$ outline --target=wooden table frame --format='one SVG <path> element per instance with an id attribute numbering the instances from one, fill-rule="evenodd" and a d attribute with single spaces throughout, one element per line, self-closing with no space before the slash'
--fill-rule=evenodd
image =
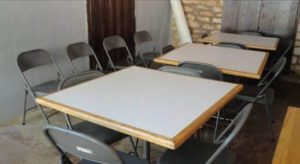
<path id="1" fill-rule="evenodd" d="M 271 37 L 257 36 L 253 36 L 238 34 L 224 33 L 220 32 L 204 38 L 200 40 L 202 41 L 200 42 L 206 43 L 210 43 L 214 45 L 219 43 L 222 42 L 226 42 L 240 44 L 248 48 L 261 50 L 276 51 L 279 41 L 279 39 L 277 38 L 272 38 L 277 40 L 272 43 L 274 44 L 268 46 L 259 44 L 252 42 L 254 43 L 247 43 L 239 42 L 239 39 L 237 38 L 258 38 L 256 39 L 263 38 L 270 38 L 271 40 Z M 237 39 L 232 39 L 226 40 L 228 39 L 221 40 L 223 39 L 219 40 L 213 37 L 216 35 L 220 35 L 218 34 L 225 35 L 223 34 L 232 36 L 230 37 L 234 37 Z"/>
<path id="2" fill-rule="evenodd" d="M 36 102 L 41 105 L 57 110 L 61 112 L 66 113 L 72 116 L 80 118 L 84 120 L 87 120 L 96 124 L 109 128 L 123 133 L 158 145 L 171 149 L 175 149 L 179 147 L 182 143 L 192 136 L 198 129 L 202 127 L 207 120 L 208 120 L 239 93 L 243 88 L 243 86 L 239 84 L 235 84 L 237 85 L 229 92 L 223 97 L 208 109 L 205 112 L 192 122 L 185 128 L 173 138 L 170 138 L 153 133 L 116 121 L 97 115 L 83 111 L 79 109 L 47 99 L 47 97 L 42 97 L 36 98 Z M 109 74 L 105 76 L 110 76 Z M 180 74 L 176 76 L 181 76 Z M 100 78 L 106 78 L 105 77 Z"/>
<path id="3" fill-rule="evenodd" d="M 256 73 L 252 73 L 240 71 L 224 68 L 219 68 L 222 73 L 230 75 L 243 77 L 255 79 L 260 79 L 266 64 L 268 60 L 269 54 L 268 52 L 265 52 L 265 56 L 257 72 Z M 177 66 L 184 61 L 180 61 L 170 60 L 165 58 L 165 55 L 168 55 L 168 53 L 160 57 L 154 59 L 154 62 L 162 64 Z M 243 51 L 247 51 L 245 50 L 240 50 Z M 219 47 L 217 48 L 222 48 L 220 47 Z M 201 53 L 198 54 L 201 55 Z M 187 55 L 186 53 L 185 55 Z M 211 64 L 210 62 L 209 64 Z"/>
<path id="4" fill-rule="evenodd" d="M 300 159 L 300 133 L 299 129 L 300 125 L 300 108 L 292 107 L 288 107 L 288 108 L 283 124 L 278 142 L 274 155 L 272 164 L 284 164 L 286 163 L 291 164 L 295 164 L 299 163 Z"/>

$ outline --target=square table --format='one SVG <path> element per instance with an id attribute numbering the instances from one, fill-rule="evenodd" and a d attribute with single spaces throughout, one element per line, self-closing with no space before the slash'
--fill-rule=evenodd
<path id="1" fill-rule="evenodd" d="M 260 36 L 256 36 L 237 34 L 226 33 L 220 32 L 218 32 L 214 34 L 204 38 L 201 41 L 205 43 L 209 43 L 216 44 L 222 42 L 230 43 L 234 43 L 243 45 L 248 48 L 263 50 L 267 50 L 274 51 L 276 50 L 279 42 L 279 38 L 269 37 Z"/>
<path id="2" fill-rule="evenodd" d="M 163 64 L 175 65 L 179 65 L 181 62 L 188 61 L 211 64 L 219 68 L 221 72 L 225 74 L 243 77 L 256 79 L 260 79 L 267 61 L 269 54 L 270 53 L 250 50 L 245 50 L 214 46 L 208 45 L 190 43 L 182 46 L 160 57 L 154 59 L 155 62 Z"/>
<path id="3" fill-rule="evenodd" d="M 126 134 L 171 149 L 175 149 L 189 138 L 209 119 L 242 90 L 243 86 L 239 84 L 230 83 L 180 75 L 133 66 L 128 68 L 63 90 L 43 97 L 36 98 L 36 102 L 41 105 L 46 106 L 82 119 Z"/>

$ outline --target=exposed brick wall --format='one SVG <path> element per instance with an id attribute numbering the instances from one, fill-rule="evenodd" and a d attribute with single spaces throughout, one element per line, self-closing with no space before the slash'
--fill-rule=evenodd
<path id="1" fill-rule="evenodd" d="M 297 34 L 294 47 L 294 54 L 292 60 L 291 70 L 294 71 L 295 75 L 300 76 L 300 25 L 299 23 L 298 28 Z"/>
<path id="2" fill-rule="evenodd" d="M 223 6 L 223 0 L 181 0 L 186 16 L 188 24 L 192 37 L 193 42 L 200 42 L 201 36 L 204 34 L 208 34 L 208 35 L 221 29 L 222 14 Z M 179 43 L 179 39 L 176 26 L 174 19 L 173 18 L 171 25 L 173 40 L 173 45 L 177 46 Z"/>
<path id="3" fill-rule="evenodd" d="M 223 7 L 223 0 L 181 0 L 186 16 L 187 21 L 192 37 L 194 43 L 200 42 L 201 37 L 205 34 L 211 35 L 210 34 L 221 30 L 222 15 Z M 298 29 L 295 45 L 295 51 L 293 57 L 291 68 L 295 73 L 295 75 L 300 76 L 300 23 Z M 176 47 L 180 44 L 176 25 L 174 17 L 171 22 L 172 40 L 172 44 Z"/>

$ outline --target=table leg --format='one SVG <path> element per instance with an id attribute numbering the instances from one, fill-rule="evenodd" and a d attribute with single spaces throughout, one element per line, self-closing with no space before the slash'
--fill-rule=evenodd
<path id="1" fill-rule="evenodd" d="M 144 141 L 144 143 L 143 150 L 144 148 L 143 153 L 143 158 L 149 161 L 150 161 L 150 143 L 146 141 Z"/>

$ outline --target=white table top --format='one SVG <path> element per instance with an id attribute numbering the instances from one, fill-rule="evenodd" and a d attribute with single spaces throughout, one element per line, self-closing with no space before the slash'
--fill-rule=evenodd
<path id="1" fill-rule="evenodd" d="M 194 44 L 190 43 L 176 49 L 154 60 L 156 62 L 164 64 L 178 65 L 182 62 L 186 61 L 190 61 L 202 63 L 208 63 L 216 66 L 225 74 L 257 79 L 260 79 L 263 70 L 267 61 L 268 57 L 268 53 L 264 52 L 248 50 L 243 50 L 230 48 L 199 44 Z"/>
<path id="2" fill-rule="evenodd" d="M 242 90 L 242 85 L 222 82 L 192 77 L 162 72 L 133 66 L 129 68 L 113 73 L 91 81 L 42 97 L 36 99 L 37 103 L 101 125 L 142 139 L 169 148 L 174 149 L 184 142 L 214 114 L 236 95 Z"/>
<path id="3" fill-rule="evenodd" d="M 249 48 L 265 50 L 270 50 L 275 51 L 277 48 L 279 40 L 279 38 L 268 37 L 258 36 L 245 35 L 239 34 L 235 34 L 218 32 L 212 35 L 202 39 L 201 41 L 204 42 L 216 44 L 220 42 L 225 42 L 241 44 Z"/>

